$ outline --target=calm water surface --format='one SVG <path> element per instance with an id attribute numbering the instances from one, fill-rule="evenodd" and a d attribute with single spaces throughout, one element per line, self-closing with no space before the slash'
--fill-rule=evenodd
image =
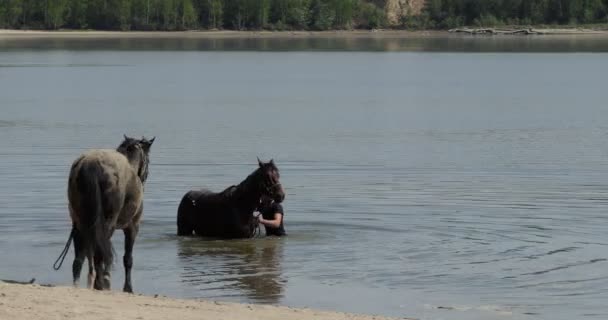
<path id="1" fill-rule="evenodd" d="M 85 148 L 117 146 L 123 134 L 158 136 L 152 150 L 143 226 L 135 246 L 134 285 L 137 292 L 182 297 L 314 307 L 322 309 L 435 319 L 607 319 L 608 284 L 608 110 L 606 86 L 608 59 L 606 40 L 487 39 L 447 38 L 429 40 L 380 40 L 346 43 L 341 40 L 319 39 L 297 44 L 275 40 L 57 40 L 0 41 L 0 279 L 37 279 L 38 283 L 71 284 L 71 251 L 61 272 L 52 271 L 51 265 L 65 243 L 70 229 L 65 195 L 69 165 Z M 285 202 L 287 238 L 232 241 L 206 241 L 176 238 L 175 216 L 179 199 L 189 189 L 203 186 L 218 190 L 239 182 L 256 167 L 256 156 L 277 161 L 288 197 Z M 113 287 L 119 289 L 125 276 L 121 264 L 114 266 Z M 122 254 L 122 234 L 118 231 L 113 240 L 118 254 Z"/>

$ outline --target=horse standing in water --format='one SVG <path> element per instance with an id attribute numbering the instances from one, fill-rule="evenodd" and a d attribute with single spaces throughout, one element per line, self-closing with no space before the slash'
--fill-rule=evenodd
<path id="1" fill-rule="evenodd" d="M 89 263 L 88 285 L 90 289 L 94 278 L 94 288 L 100 290 L 110 290 L 110 271 L 113 261 L 112 235 L 115 229 L 122 229 L 125 236 L 125 251 L 123 259 L 125 274 L 124 292 L 132 292 L 131 277 L 133 245 L 138 232 L 143 210 L 143 200 L 144 184 L 148 175 L 149 153 L 151 146 L 155 139 L 148 140 L 142 136 L 141 140 L 130 138 L 125 135 L 124 140 L 116 150 L 92 150 L 83 154 L 73 162 L 69 175 L 68 188 L 69 211 L 73 226 L 66 248 L 69 248 L 70 240 L 74 239 L 75 258 L 72 266 L 74 285 L 78 286 L 83 262 L 86 256 Z M 68 254 L 65 249 L 63 255 Z"/>
<path id="2" fill-rule="evenodd" d="M 192 190 L 186 193 L 183 197 L 178 208 L 177 217 L 177 232 L 179 236 L 194 235 L 227 239 L 232 238 L 247 238 L 253 236 L 258 222 L 253 213 L 258 206 L 263 195 L 270 197 L 278 203 L 284 201 L 285 195 L 279 180 L 280 176 L 279 171 L 271 159 L 267 164 L 258 160 L 259 167 L 237 186 L 232 186 L 219 193 L 215 193 L 205 189 L 196 191 Z"/>

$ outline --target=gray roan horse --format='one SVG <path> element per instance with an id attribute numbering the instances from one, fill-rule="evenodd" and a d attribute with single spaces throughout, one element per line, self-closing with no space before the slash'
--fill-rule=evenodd
<path id="1" fill-rule="evenodd" d="M 279 171 L 272 159 L 267 163 L 263 163 L 258 159 L 259 167 L 238 185 L 229 187 L 222 192 L 216 193 L 205 189 L 201 190 L 191 190 L 184 195 L 178 208 L 177 221 L 178 236 L 196 235 L 200 236 L 229 239 L 234 238 L 245 238 L 253 236 L 258 225 L 258 220 L 253 214 L 254 210 L 258 207 L 262 196 L 267 196 L 279 203 L 286 198 L 279 179 Z"/>
<path id="2" fill-rule="evenodd" d="M 110 272 L 113 261 L 112 235 L 115 229 L 122 229 L 125 236 L 125 251 L 123 259 L 125 274 L 124 292 L 132 292 L 131 277 L 133 245 L 139 229 L 139 223 L 142 216 L 144 184 L 148 175 L 149 151 L 155 138 L 138 140 L 125 136 L 124 140 L 116 150 L 102 149 L 88 151 L 74 161 L 70 171 L 68 186 L 69 209 L 73 227 L 66 248 L 62 254 L 64 258 L 73 237 L 75 250 L 75 257 L 72 268 L 74 285 L 78 287 L 81 270 L 85 257 L 89 260 L 88 288 L 90 288 L 94 280 L 94 288 L 100 290 L 110 290 Z M 54 266 L 57 270 L 61 265 Z"/>

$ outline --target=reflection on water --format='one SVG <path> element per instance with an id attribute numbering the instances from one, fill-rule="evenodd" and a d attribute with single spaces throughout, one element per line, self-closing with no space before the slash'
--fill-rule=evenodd
<path id="1" fill-rule="evenodd" d="M 191 286 L 200 287 L 200 290 L 213 290 L 214 286 L 219 285 L 223 288 L 218 288 L 228 293 L 232 289 L 238 294 L 244 294 L 252 301 L 266 303 L 278 303 L 282 297 L 286 281 L 283 277 L 281 263 L 283 256 L 283 241 L 279 239 L 216 240 L 202 240 L 198 238 L 183 238 L 178 240 L 178 256 L 181 268 L 181 281 Z"/>
<path id="2" fill-rule="evenodd" d="M 529 37 L 513 36 L 486 37 L 454 35 L 426 36 L 420 35 L 409 37 L 329 37 L 317 36 L 313 37 L 259 38 L 181 38 L 160 36 L 152 38 L 106 38 L 92 39 L 82 38 L 22 39 L 0 38 L 0 50 L 21 50 L 25 48 L 41 50 L 57 49 L 66 50 L 128 50 L 195 51 L 421 51 L 444 52 L 608 52 L 608 36 L 593 35 Z"/>

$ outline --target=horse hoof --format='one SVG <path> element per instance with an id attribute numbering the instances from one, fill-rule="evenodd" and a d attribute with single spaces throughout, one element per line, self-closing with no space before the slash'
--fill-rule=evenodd
<path id="1" fill-rule="evenodd" d="M 131 286 L 125 286 L 123 289 L 124 292 L 127 293 L 131 293 L 132 295 L 133 291 Z"/>
<path id="2" fill-rule="evenodd" d="M 109 274 L 105 274 L 103 278 L 103 284 L 104 290 L 111 290 L 111 279 Z"/>

